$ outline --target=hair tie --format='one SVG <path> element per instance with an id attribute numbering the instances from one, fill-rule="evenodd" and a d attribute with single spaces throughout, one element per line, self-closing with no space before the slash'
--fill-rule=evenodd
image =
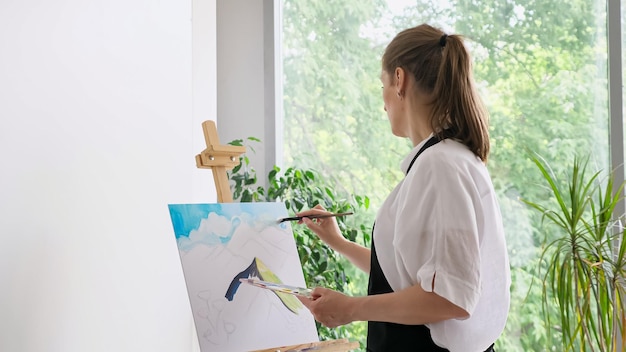
<path id="1" fill-rule="evenodd" d="M 447 34 L 443 34 L 440 39 L 439 42 L 439 43 L 441 47 L 445 47 L 446 43 L 446 40 L 448 36 Z"/>

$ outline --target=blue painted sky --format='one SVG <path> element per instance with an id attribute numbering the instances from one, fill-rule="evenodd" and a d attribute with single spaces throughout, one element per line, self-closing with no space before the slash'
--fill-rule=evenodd
<path id="1" fill-rule="evenodd" d="M 284 204 L 279 202 L 265 203 L 267 202 L 261 202 L 257 203 L 222 203 L 200 204 L 168 204 L 175 235 L 177 239 L 184 237 L 189 237 L 190 232 L 198 229 L 203 219 L 207 219 L 212 212 L 231 221 L 238 219 L 253 222 L 252 226 L 255 227 L 254 223 L 261 222 L 265 224 L 270 223 L 274 220 L 288 215 Z"/>

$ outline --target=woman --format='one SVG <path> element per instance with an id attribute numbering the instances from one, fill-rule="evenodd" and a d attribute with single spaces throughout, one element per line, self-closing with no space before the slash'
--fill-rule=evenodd
<path id="1" fill-rule="evenodd" d="M 406 175 L 385 200 L 377 214 L 370 249 L 348 241 L 341 234 L 334 218 L 315 221 L 305 217 L 302 221 L 328 245 L 370 275 L 368 293 L 366 297 L 350 297 L 325 288 L 314 288 L 314 299 L 300 298 L 319 322 L 331 328 L 355 321 L 368 321 L 367 351 L 431 351 L 472 352 L 493 351 L 493 344 L 504 328 L 509 308 L 510 273 L 501 217 L 494 189 L 485 164 L 489 153 L 488 116 L 474 87 L 470 57 L 459 35 L 447 35 L 438 29 L 423 24 L 399 33 L 388 45 L 382 58 L 383 99 L 393 135 L 410 139 L 414 148 L 400 165 Z M 327 212 L 318 207 L 298 214 L 303 216 Z"/>

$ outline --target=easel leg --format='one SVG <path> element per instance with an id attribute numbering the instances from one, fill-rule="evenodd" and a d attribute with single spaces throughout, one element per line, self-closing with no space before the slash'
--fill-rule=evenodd
<path id="1" fill-rule="evenodd" d="M 216 187 L 218 202 L 221 203 L 229 203 L 233 202 L 232 193 L 231 195 L 229 181 L 227 176 L 226 167 L 216 166 L 212 170 Z"/>

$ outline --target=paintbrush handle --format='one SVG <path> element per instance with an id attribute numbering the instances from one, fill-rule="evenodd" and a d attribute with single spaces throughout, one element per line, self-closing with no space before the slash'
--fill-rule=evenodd
<path id="1" fill-rule="evenodd" d="M 351 215 L 354 213 L 352 212 L 346 212 L 342 213 L 336 213 L 313 215 L 304 216 L 302 217 L 307 217 L 311 219 L 316 218 L 322 218 L 335 217 L 342 216 Z"/>
<path id="2" fill-rule="evenodd" d="M 352 212 L 344 212 L 343 213 L 339 213 L 317 214 L 313 214 L 304 216 L 300 216 L 288 217 L 280 219 L 277 221 L 280 223 L 287 221 L 299 221 L 305 218 L 313 219 L 318 218 L 322 218 L 335 217 L 342 216 L 351 215 L 354 213 Z"/>

